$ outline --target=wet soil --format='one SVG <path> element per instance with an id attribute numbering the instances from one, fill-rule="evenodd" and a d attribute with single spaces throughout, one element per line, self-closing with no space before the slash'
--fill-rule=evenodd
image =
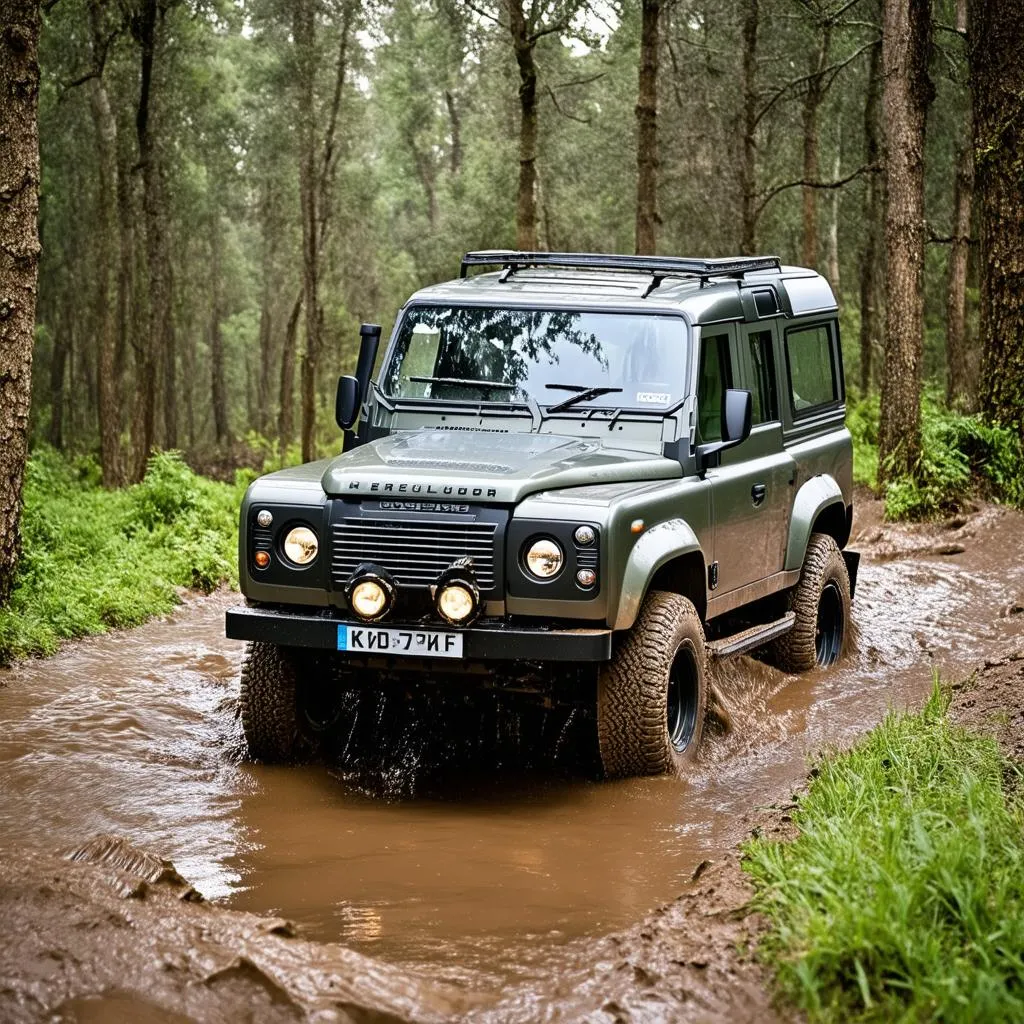
<path id="1" fill-rule="evenodd" d="M 390 1014 L 415 1020 L 455 1015 L 488 1020 L 769 1019 L 771 1012 L 758 966 L 736 952 L 756 937 L 757 922 L 743 914 L 749 892 L 733 851 L 752 829 L 785 829 L 785 805 L 805 777 L 807 757 L 823 746 L 847 743 L 877 722 L 889 706 L 917 705 L 930 690 L 934 671 L 958 680 L 988 659 L 1010 657 L 1024 628 L 1024 516 L 985 505 L 960 521 L 921 528 L 883 525 L 877 503 L 860 500 L 853 545 L 864 553 L 854 613 L 859 639 L 836 669 L 790 678 L 746 657 L 725 664 L 715 682 L 731 728 L 711 736 L 693 779 L 595 783 L 587 774 L 588 723 L 581 716 L 541 721 L 534 732 L 499 708 L 479 710 L 436 698 L 388 707 L 369 735 L 374 755 L 342 749 L 330 763 L 296 769 L 245 765 L 234 705 L 240 646 L 223 639 L 222 614 L 236 598 L 222 593 L 188 603 L 164 621 L 71 646 L 53 659 L 19 665 L 0 684 L 0 1018 L 86 1020 L 113 1013 L 135 1020 L 139 998 L 157 1012 L 217 1020 L 218 1006 L 249 1007 L 248 999 L 270 1000 L 286 1014 Z M 143 899 L 123 895 L 127 868 L 62 862 L 52 854 L 106 833 L 171 860 L 207 902 L 181 902 L 168 882 L 147 882 Z M 246 980 L 223 1002 L 184 1002 L 184 991 L 203 993 L 195 935 L 211 934 L 224 920 L 217 957 L 239 957 Z M 161 987 L 129 959 L 182 913 L 163 946 L 189 963 Z M 324 972 L 350 988 L 308 1003 L 291 991 L 309 964 L 325 964 Z M 252 912 L 294 921 L 299 938 L 271 934 L 255 970 L 237 942 L 269 930 Z M 106 937 L 127 905 L 139 937 L 105 967 Z M 1006 709 L 998 695 L 974 698 L 979 714 Z M 536 757 L 537 736 L 543 736 L 546 756 Z"/>

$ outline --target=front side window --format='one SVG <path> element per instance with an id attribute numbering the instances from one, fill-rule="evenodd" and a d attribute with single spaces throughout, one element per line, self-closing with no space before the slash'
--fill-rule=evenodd
<path id="1" fill-rule="evenodd" d="M 588 407 L 664 410 L 683 397 L 687 338 L 686 324 L 677 317 L 596 312 L 476 307 L 421 306 L 409 308 L 400 326 L 393 353 L 379 380 L 383 391 L 388 397 L 496 402 L 533 399 L 546 408 L 557 405 L 590 388 L 599 392 L 579 403 Z"/>
<path id="2" fill-rule="evenodd" d="M 794 417 L 798 417 L 804 412 L 834 403 L 839 400 L 839 385 L 829 325 L 817 325 L 789 330 L 786 334 L 786 353 L 789 372 L 792 408 Z"/>

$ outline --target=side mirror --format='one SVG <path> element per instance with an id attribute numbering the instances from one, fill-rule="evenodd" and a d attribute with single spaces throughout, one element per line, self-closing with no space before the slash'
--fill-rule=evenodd
<path id="1" fill-rule="evenodd" d="M 721 425 L 722 440 L 698 446 L 697 450 L 698 470 L 702 474 L 710 465 L 717 465 L 719 456 L 721 452 L 740 444 L 749 437 L 752 425 L 752 396 L 749 390 L 728 389 L 725 393 L 722 410 Z"/>
<path id="2" fill-rule="evenodd" d="M 360 383 L 355 376 L 341 376 L 338 381 L 335 414 L 337 423 L 342 430 L 349 430 L 357 420 L 361 406 L 360 397 Z"/>

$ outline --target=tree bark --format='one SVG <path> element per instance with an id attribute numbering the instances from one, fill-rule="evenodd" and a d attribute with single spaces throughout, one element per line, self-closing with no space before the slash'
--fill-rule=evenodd
<path id="1" fill-rule="evenodd" d="M 112 488 L 122 483 L 120 445 L 120 409 L 115 368 L 117 341 L 116 307 L 112 286 L 115 266 L 117 196 L 118 192 L 117 127 L 102 74 L 102 36 L 101 9 L 94 0 L 89 9 L 93 57 L 96 73 L 89 83 L 90 108 L 94 127 L 97 162 L 97 205 L 93 229 L 95 286 L 94 309 L 94 334 L 97 352 L 97 396 L 101 470 L 103 485 Z"/>
<path id="2" fill-rule="evenodd" d="M 951 406 L 960 406 L 967 409 L 973 408 L 974 400 L 966 333 L 966 294 L 970 245 L 973 170 L 973 155 L 970 148 L 966 145 L 958 151 L 956 163 L 952 240 L 949 255 L 946 318 L 947 322 L 947 403 Z"/>
<path id="3" fill-rule="evenodd" d="M 142 342 L 147 354 L 143 369 L 148 378 L 155 378 L 158 358 L 163 392 L 163 444 L 170 449 L 177 445 L 176 347 L 173 317 L 171 265 L 168 248 L 165 186 L 159 118 L 154 116 L 159 107 L 154 101 L 153 81 L 161 14 L 157 0 L 144 0 L 135 25 L 135 32 L 140 48 L 141 80 L 136 122 L 140 163 L 143 183 L 143 205 L 149 285 L 148 337 Z M 144 462 L 154 444 L 156 384 L 147 380 L 143 393 L 143 402 L 154 402 L 154 409 L 145 408 L 141 417 L 143 436 L 137 448 Z"/>
<path id="4" fill-rule="evenodd" d="M 284 460 L 288 447 L 291 443 L 294 435 L 294 392 L 296 357 L 296 344 L 298 323 L 302 310 L 303 301 L 301 292 L 294 304 L 287 323 L 281 363 L 278 432 L 280 457 Z"/>
<path id="5" fill-rule="evenodd" d="M 215 438 L 217 446 L 221 447 L 230 441 L 225 374 L 223 334 L 221 325 L 222 313 L 221 290 L 221 252 L 222 246 L 220 216 L 220 210 L 215 210 L 212 217 L 210 243 L 211 247 L 211 298 L 210 321 L 211 385 Z"/>
<path id="6" fill-rule="evenodd" d="M 637 174 L 635 248 L 637 254 L 656 254 L 658 166 L 657 112 L 658 92 L 660 0 L 642 0 L 642 16 L 637 105 L 635 111 L 637 123 Z"/>
<path id="7" fill-rule="evenodd" d="M 20 549 L 20 527 L 31 391 L 31 376 L 40 247 L 38 225 L 40 175 L 38 129 L 39 64 L 38 45 L 40 22 L 38 0 L 0 0 L 0 605 L 7 603 L 13 588 Z"/>
<path id="8" fill-rule="evenodd" d="M 519 169 L 516 216 L 517 246 L 521 251 L 536 251 L 538 244 L 537 206 L 536 197 L 537 174 L 536 170 L 538 123 L 537 100 L 537 71 L 534 57 L 535 39 L 531 38 L 528 21 L 523 8 L 523 0 L 506 0 L 509 17 L 509 24 L 520 81 L 518 96 L 520 106 Z"/>
<path id="9" fill-rule="evenodd" d="M 979 394 L 982 411 L 992 419 L 1015 430 L 1024 442 L 1024 201 L 1024 0 L 972 0 L 968 39 L 974 118 L 974 194 L 978 212 L 979 241 L 981 374 Z"/>
<path id="10" fill-rule="evenodd" d="M 748 0 L 743 25 L 742 82 L 743 106 L 743 134 L 740 176 L 741 206 L 741 254 L 749 256 L 756 253 L 757 200 L 756 189 L 756 146 L 755 135 L 757 120 L 756 61 L 759 13 L 759 0 Z"/>
<path id="11" fill-rule="evenodd" d="M 859 341 L 860 357 L 860 389 L 863 396 L 868 394 L 872 386 L 873 354 L 878 343 L 879 303 L 879 241 L 882 230 L 883 180 L 880 174 L 867 175 L 865 207 L 866 218 L 864 246 L 860 262 L 860 306 L 861 316 Z M 881 150 L 879 126 L 879 112 L 881 57 L 882 46 L 880 42 L 871 49 L 864 115 L 864 163 L 869 166 L 877 166 L 881 160 Z"/>
<path id="12" fill-rule="evenodd" d="M 449 168 L 452 176 L 457 176 L 461 170 L 462 160 L 461 115 L 458 109 L 455 97 L 451 90 L 445 90 L 444 96 L 449 119 L 451 135 L 451 144 L 449 156 Z"/>
<path id="13" fill-rule="evenodd" d="M 925 237 L 923 164 L 926 112 L 935 92 L 927 71 L 930 46 L 930 0 L 885 0 L 883 14 L 883 101 L 887 155 L 886 244 L 887 305 L 884 377 L 882 383 L 880 438 L 880 483 L 915 473 L 920 457 L 920 409 L 923 339 L 923 270 Z"/>
<path id="14" fill-rule="evenodd" d="M 819 181 L 819 110 L 824 97 L 823 71 L 827 63 L 831 37 L 831 25 L 827 23 L 823 26 L 820 42 L 807 84 L 802 113 L 803 133 L 803 181 Z M 818 203 L 817 188 L 804 186 L 802 190 L 802 255 L 803 265 L 813 269 L 817 267 L 818 257 Z"/>

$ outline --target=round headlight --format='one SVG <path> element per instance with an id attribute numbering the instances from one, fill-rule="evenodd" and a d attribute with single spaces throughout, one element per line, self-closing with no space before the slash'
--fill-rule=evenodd
<path id="1" fill-rule="evenodd" d="M 545 538 L 535 541 L 526 552 L 524 560 L 527 568 L 531 574 L 540 579 L 550 579 L 557 575 L 561 569 L 564 561 L 564 555 L 560 546 L 553 540 Z"/>
<path id="2" fill-rule="evenodd" d="M 315 532 L 306 526 L 297 526 L 290 530 L 285 538 L 283 545 L 284 554 L 293 563 L 297 565 L 307 565 L 315 559 L 318 552 L 318 542 Z"/>
<path id="3" fill-rule="evenodd" d="M 442 617 L 453 624 L 465 621 L 473 615 L 476 609 L 476 600 L 469 588 L 459 582 L 444 586 L 438 593 L 436 603 L 437 609 Z"/>
<path id="4" fill-rule="evenodd" d="M 383 586 L 377 581 L 368 579 L 357 583 L 352 590 L 350 597 L 350 602 L 354 611 L 361 617 L 368 620 L 372 620 L 384 612 L 388 603 L 388 595 Z"/>

